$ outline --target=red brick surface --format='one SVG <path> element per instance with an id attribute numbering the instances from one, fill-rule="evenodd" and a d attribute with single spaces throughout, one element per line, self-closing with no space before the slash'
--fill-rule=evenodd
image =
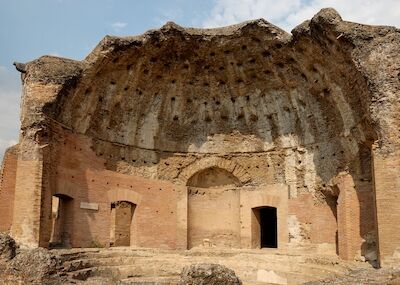
<path id="1" fill-rule="evenodd" d="M 10 149 L 6 152 L 4 157 L 0 180 L 0 228 L 0 232 L 7 232 L 11 229 L 13 212 L 14 202 L 15 180 L 16 176 L 17 162 L 17 154 Z"/>

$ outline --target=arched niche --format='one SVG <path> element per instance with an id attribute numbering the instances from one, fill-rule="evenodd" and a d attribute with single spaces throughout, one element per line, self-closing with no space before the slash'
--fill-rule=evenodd
<path id="1" fill-rule="evenodd" d="M 110 222 L 110 246 L 130 246 L 131 242 L 133 227 L 132 223 L 133 221 L 134 212 L 136 208 L 136 204 L 128 201 L 116 201 L 111 203 Z"/>
<path id="2" fill-rule="evenodd" d="M 110 246 L 133 246 L 135 243 L 135 239 L 137 228 L 136 217 L 135 212 L 137 208 L 141 204 L 142 197 L 139 193 L 131 189 L 121 188 L 113 188 L 107 191 L 107 195 L 110 208 Z"/>
<path id="3" fill-rule="evenodd" d="M 141 195 L 135 191 L 131 189 L 119 188 L 113 188 L 107 191 L 107 195 L 109 203 L 112 203 L 118 201 L 124 201 L 137 205 L 139 205 L 141 201 Z"/>
<path id="4" fill-rule="evenodd" d="M 202 170 L 192 175 L 187 181 L 188 193 L 188 248 L 203 246 L 234 247 L 240 247 L 240 180 L 231 173 L 224 169 L 214 166 Z"/>
<path id="5" fill-rule="evenodd" d="M 239 186 L 241 183 L 238 178 L 237 178 L 231 173 L 224 169 L 217 167 L 210 167 L 196 173 L 191 177 L 189 179 L 186 186 L 200 188 L 224 187 L 231 186 Z"/>
<path id="6" fill-rule="evenodd" d="M 221 157 L 207 157 L 198 160 L 183 169 L 182 170 L 177 180 L 177 183 L 184 184 L 188 185 L 188 181 L 195 175 L 209 168 L 217 168 L 225 170 L 233 176 L 243 185 L 247 183 L 251 180 L 251 177 L 244 167 L 237 163 L 231 160 L 226 159 Z"/>

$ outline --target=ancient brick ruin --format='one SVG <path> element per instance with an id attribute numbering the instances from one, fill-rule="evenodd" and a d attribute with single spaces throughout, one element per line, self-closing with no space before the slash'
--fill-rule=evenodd
<path id="1" fill-rule="evenodd" d="M 399 154 L 400 106 L 400 32 L 394 27 L 370 26 L 346 22 L 333 9 L 324 9 L 310 20 L 302 23 L 289 34 L 262 19 L 218 29 L 200 29 L 184 28 L 172 23 L 139 36 L 122 38 L 106 36 L 82 62 L 47 55 L 18 67 L 22 74 L 23 87 L 20 142 L 6 152 L 1 170 L 0 207 L 0 231 L 10 231 L 17 242 L 26 247 L 63 247 L 124 246 L 180 250 L 201 247 L 257 249 L 261 247 L 298 248 L 306 245 L 320 252 L 335 254 L 346 260 L 364 259 L 385 264 L 400 254 L 400 158 Z"/>

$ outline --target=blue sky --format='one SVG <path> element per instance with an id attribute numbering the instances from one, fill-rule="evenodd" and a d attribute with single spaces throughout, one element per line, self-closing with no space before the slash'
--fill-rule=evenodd
<path id="1" fill-rule="evenodd" d="M 139 34 L 151 28 L 156 28 L 172 18 L 176 21 L 185 25 L 200 25 L 202 20 L 201 15 L 212 9 L 212 0 L 193 1 L 175 0 L 171 1 L 151 0 L 139 1 L 117 0 L 6 0 L 0 0 L 0 40 L 1 44 L 0 65 L 8 67 L 13 59 L 23 62 L 31 60 L 44 54 L 56 54 L 81 60 L 106 34 L 121 35 L 130 35 Z"/>
<path id="2" fill-rule="evenodd" d="M 168 21 L 173 21 L 183 26 L 206 27 L 222 26 L 261 17 L 279 26 L 289 32 L 294 26 L 311 17 L 323 7 L 335 7 L 345 20 L 372 24 L 380 24 L 400 26 L 400 0 L 392 0 L 371 1 L 365 0 L 218 0 L 117 0 L 0 0 L 0 160 L 6 147 L 17 142 L 19 123 L 20 85 L 19 74 L 12 66 L 12 61 L 27 62 L 45 54 L 55 55 L 80 60 L 84 58 L 105 35 L 131 35 L 140 34 L 151 28 L 158 28 Z"/>

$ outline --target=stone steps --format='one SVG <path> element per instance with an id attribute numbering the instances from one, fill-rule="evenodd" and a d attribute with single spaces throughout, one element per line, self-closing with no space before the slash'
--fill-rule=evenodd
<path id="1" fill-rule="evenodd" d="M 180 252 L 163 250 L 122 248 L 122 249 L 81 250 L 61 251 L 57 252 L 64 261 L 63 270 L 71 280 L 85 280 L 92 277 L 111 277 L 116 280 L 124 280 L 125 284 L 175 284 L 183 267 L 195 263 L 216 263 L 224 265 L 234 270 L 244 284 L 258 284 L 267 285 L 269 280 L 275 280 L 271 284 L 297 284 L 346 273 L 351 265 L 341 261 L 336 256 L 328 255 L 301 255 L 296 253 L 286 254 L 284 252 L 263 250 L 231 250 L 199 251 L 184 251 Z"/>
<path id="2" fill-rule="evenodd" d="M 133 277 L 131 278 L 123 279 L 120 281 L 122 285 L 177 285 L 179 282 L 179 277 Z"/>
<path id="3" fill-rule="evenodd" d="M 120 265 L 135 265 L 139 266 L 145 263 L 147 264 L 149 260 L 158 264 L 167 263 L 174 259 L 179 261 L 183 264 L 194 262 L 215 262 L 214 258 L 205 257 L 207 258 L 193 258 L 185 256 L 183 257 L 179 256 L 161 257 L 149 257 L 128 256 L 115 258 L 117 257 L 84 258 L 65 262 L 64 266 L 68 271 L 72 271 L 91 267 L 113 265 L 117 264 Z M 300 259 L 293 259 L 289 261 L 285 258 L 274 257 L 274 260 L 270 257 L 265 257 L 262 259 L 255 257 L 252 261 L 248 260 L 247 264 L 254 268 L 254 266 L 261 267 L 260 265 L 267 262 L 269 268 L 273 269 L 274 265 L 281 267 L 288 267 L 288 270 L 295 270 L 295 268 L 290 268 L 293 263 L 297 265 L 298 268 L 300 264 L 302 268 L 313 268 L 317 270 L 323 270 L 329 267 L 329 271 L 337 271 L 341 272 L 342 267 L 337 270 L 335 270 L 334 264 L 328 265 L 322 265 L 314 263 L 309 264 L 304 262 Z M 223 263 L 230 263 L 231 259 L 236 262 L 236 259 L 226 258 Z M 250 259 L 247 257 L 243 257 L 243 259 Z"/>
<path id="4" fill-rule="evenodd" d="M 176 272 L 166 272 L 160 271 L 150 272 L 146 270 L 142 270 L 134 265 L 111 265 L 107 266 L 99 266 L 81 269 L 74 271 L 68 273 L 69 279 L 78 280 L 85 280 L 91 277 L 99 276 L 102 277 L 112 277 L 119 280 L 131 280 L 135 279 L 146 278 L 150 280 L 157 279 L 168 279 L 179 280 L 180 269 Z"/>

